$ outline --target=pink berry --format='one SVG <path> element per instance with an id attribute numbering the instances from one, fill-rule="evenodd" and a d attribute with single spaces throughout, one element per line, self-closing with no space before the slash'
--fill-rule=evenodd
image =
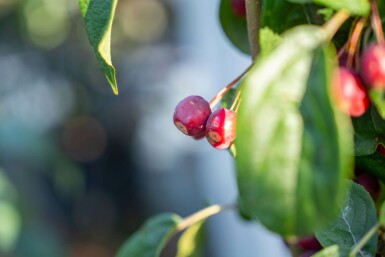
<path id="1" fill-rule="evenodd" d="M 206 126 L 206 136 L 209 142 L 213 146 L 218 149 L 225 149 L 229 147 L 235 139 L 236 135 L 236 112 L 225 108 L 220 108 L 212 113 L 207 121 Z"/>
<path id="2" fill-rule="evenodd" d="M 246 9 L 245 0 L 231 0 L 231 9 L 235 15 L 236 15 L 243 18 L 246 17 Z"/>
<path id="3" fill-rule="evenodd" d="M 359 184 L 365 188 L 369 193 L 371 196 L 373 200 L 377 200 L 379 196 L 381 186 L 380 188 L 380 185 L 378 179 L 374 176 L 368 173 L 358 171 L 356 176 L 354 180 L 357 184 Z"/>
<path id="4" fill-rule="evenodd" d="M 203 98 L 199 96 L 192 95 L 187 97 L 178 103 L 175 109 L 173 117 L 174 123 L 178 129 L 187 135 L 191 136 L 195 136 L 202 135 L 202 133 L 205 133 L 207 120 L 210 116 L 211 112 L 210 104 Z"/>
<path id="5" fill-rule="evenodd" d="M 299 239 L 298 243 L 299 247 L 303 250 L 319 250 L 323 248 L 315 236 L 306 236 L 308 237 L 303 237 Z"/>
<path id="6" fill-rule="evenodd" d="M 360 74 L 363 80 L 366 85 L 372 88 L 381 89 L 385 89 L 385 44 L 374 44 L 365 49 L 361 57 L 360 66 Z"/>
<path id="7" fill-rule="evenodd" d="M 352 70 L 341 66 L 335 74 L 333 82 L 333 88 L 336 98 L 338 106 L 344 111 L 350 115 L 354 117 L 358 117 L 365 113 L 368 108 L 369 108 L 370 102 L 369 96 L 358 75 Z"/>

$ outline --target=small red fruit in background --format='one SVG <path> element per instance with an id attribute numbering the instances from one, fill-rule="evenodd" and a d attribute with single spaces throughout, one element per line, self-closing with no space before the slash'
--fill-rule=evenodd
<path id="1" fill-rule="evenodd" d="M 354 117 L 358 117 L 365 113 L 368 108 L 369 108 L 370 102 L 369 96 L 362 82 L 357 74 L 352 70 L 344 67 L 340 67 L 336 72 L 333 79 L 333 92 L 336 97 L 337 104 L 342 110 L 346 112 L 350 115 Z"/>
<path id="2" fill-rule="evenodd" d="M 385 89 L 385 44 L 374 44 L 365 49 L 361 57 L 360 66 L 360 74 L 363 80 L 366 85 L 372 88 L 379 89 Z"/>
<path id="3" fill-rule="evenodd" d="M 299 239 L 298 244 L 299 247 L 303 250 L 313 250 L 317 251 L 321 249 L 322 249 L 322 247 L 318 240 L 315 236 L 306 236 L 308 237 L 303 237 Z"/>
<path id="4" fill-rule="evenodd" d="M 187 135 L 192 136 L 197 136 L 201 135 L 205 133 L 206 127 L 206 122 L 212 112 L 211 111 L 210 104 L 203 98 L 199 96 L 192 95 L 187 97 L 178 103 L 175 109 L 173 117 L 174 123 L 178 129 Z"/>
<path id="5" fill-rule="evenodd" d="M 229 147 L 235 139 L 236 135 L 236 112 L 225 108 L 220 108 L 212 113 L 207 121 L 206 128 L 206 136 L 208 140 L 211 145 L 218 149 L 225 149 Z"/>
<path id="6" fill-rule="evenodd" d="M 378 199 L 380 192 L 380 188 L 381 190 L 380 184 L 377 178 L 374 176 L 368 173 L 360 171 L 356 171 L 356 176 L 354 179 L 355 182 L 360 185 L 364 187 L 369 193 L 374 201 Z"/>
<path id="7" fill-rule="evenodd" d="M 238 16 L 243 18 L 246 17 L 246 9 L 245 0 L 231 0 L 231 10 Z"/>
<path id="8" fill-rule="evenodd" d="M 385 156 L 385 147 L 381 144 L 380 143 L 377 147 L 377 151 Z"/>

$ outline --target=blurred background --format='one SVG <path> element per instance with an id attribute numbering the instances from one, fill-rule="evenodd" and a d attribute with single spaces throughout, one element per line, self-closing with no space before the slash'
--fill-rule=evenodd
<path id="1" fill-rule="evenodd" d="M 159 0 L 119 0 L 112 35 L 112 57 L 116 68 L 120 94 L 115 97 L 99 68 L 88 40 L 76 0 L 0 0 L 0 257 L 113 257 L 118 248 L 148 217 L 161 212 L 174 212 L 182 216 L 186 216 L 210 204 L 223 204 L 235 202 L 237 195 L 234 164 L 228 152 L 215 150 L 204 140 L 196 141 L 183 135 L 172 124 L 172 115 L 176 104 L 187 95 L 197 94 L 209 99 L 219 90 L 241 73 L 250 64 L 250 59 L 233 48 L 222 33 L 218 18 L 219 1 Z M 290 256 L 281 240 L 258 225 L 242 221 L 233 210 L 209 219 L 206 231 L 205 257 Z M 172 246 L 162 256 L 174 256 Z"/>

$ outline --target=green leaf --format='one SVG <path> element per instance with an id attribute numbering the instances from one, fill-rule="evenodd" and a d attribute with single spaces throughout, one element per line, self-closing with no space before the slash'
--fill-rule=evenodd
<path id="1" fill-rule="evenodd" d="M 385 225 L 385 203 L 384 201 L 381 205 L 379 215 L 379 222 L 380 224 L 384 229 Z"/>
<path id="2" fill-rule="evenodd" d="M 377 146 L 379 142 L 377 137 L 371 138 L 367 138 L 356 133 L 354 136 L 354 140 L 355 144 L 354 143 L 355 151 L 355 155 L 358 156 L 362 156 L 369 155 L 373 154 L 376 150 Z"/>
<path id="3" fill-rule="evenodd" d="M 378 133 L 375 127 L 373 115 L 377 115 L 372 113 L 372 112 L 376 110 L 372 107 L 361 116 L 357 118 L 352 118 L 352 122 L 354 127 L 355 133 L 354 137 L 355 145 L 355 156 L 361 156 L 373 154 L 376 150 L 377 146 L 381 141 Z M 379 125 L 377 123 L 377 128 Z"/>
<path id="4" fill-rule="evenodd" d="M 116 257 L 156 257 L 160 256 L 161 251 L 169 239 L 172 235 L 178 224 L 183 219 L 176 214 L 166 214 L 160 214 L 150 219 L 131 237 L 127 240 L 117 253 Z"/>
<path id="5" fill-rule="evenodd" d="M 373 126 L 378 135 L 380 134 L 384 135 L 385 133 L 385 121 L 381 116 L 378 111 L 374 106 L 371 106 L 370 110 Z M 368 129 L 370 129 L 369 127 Z"/>
<path id="6" fill-rule="evenodd" d="M 239 90 L 232 88 L 225 94 L 221 100 L 221 107 L 229 109 L 232 105 L 235 100 L 236 96 Z"/>
<path id="7" fill-rule="evenodd" d="M 236 166 L 237 164 L 240 210 L 244 216 L 257 218 L 268 228 L 285 236 L 296 234 L 308 234 L 313 232 L 315 228 L 327 224 L 335 215 L 338 209 L 338 199 L 344 195 L 343 177 L 350 175 L 353 161 L 353 132 L 349 117 L 339 112 L 333 105 L 329 90 L 332 71 L 335 64 L 329 62 L 335 58 L 334 52 L 327 49 L 319 49 L 324 41 L 324 36 L 319 28 L 314 26 L 301 26 L 292 30 L 285 36 L 282 44 L 267 57 L 258 59 L 246 78 L 244 79 L 242 101 L 238 112 L 237 138 L 235 142 L 237 149 Z"/>
<path id="8" fill-rule="evenodd" d="M 260 55 L 262 56 L 266 56 L 270 54 L 282 41 L 282 37 L 275 33 L 270 29 L 266 27 L 266 28 L 261 29 L 259 35 L 260 46 L 261 50 Z"/>
<path id="9" fill-rule="evenodd" d="M 368 16 L 370 11 L 370 5 L 368 0 L 337 0 L 339 1 L 333 0 L 288 0 L 289 2 L 301 4 L 309 3 L 313 3 L 326 6 L 335 10 L 339 10 L 344 9 L 348 10 L 351 14 L 356 15 L 364 16 Z"/>
<path id="10" fill-rule="evenodd" d="M 356 167 L 366 171 L 366 172 L 370 173 L 375 176 L 383 182 L 385 183 L 385 158 L 381 153 L 375 152 L 375 153 L 371 155 L 361 156 L 356 156 L 355 161 Z"/>
<path id="11" fill-rule="evenodd" d="M 344 203 L 340 206 L 340 213 L 335 221 L 331 223 L 324 229 L 315 233 L 322 246 L 327 247 L 333 245 L 338 244 L 340 248 L 340 256 L 343 257 L 348 256 L 352 248 L 357 245 L 366 234 L 370 230 L 377 224 L 377 216 L 375 207 L 372 199 L 367 191 L 361 186 L 355 183 L 350 182 L 351 188 Z M 358 257 L 374 256 L 376 251 L 377 237 L 373 236 L 361 250 L 357 254 Z"/>
<path id="12" fill-rule="evenodd" d="M 370 97 L 376 108 L 381 118 L 385 119 L 385 92 L 384 90 L 374 89 L 370 89 L 369 92 Z"/>
<path id="13" fill-rule="evenodd" d="M 355 133 L 357 133 L 366 138 L 372 138 L 377 136 L 378 134 L 374 125 L 372 117 L 372 110 L 370 110 L 374 107 L 369 107 L 371 108 L 367 111 L 361 116 L 356 118 L 352 118 L 352 122 L 354 127 Z"/>
<path id="14" fill-rule="evenodd" d="M 203 256 L 204 236 L 204 222 L 199 222 L 189 227 L 182 235 L 178 242 L 178 251 L 176 257 L 198 257 Z"/>
<path id="15" fill-rule="evenodd" d="M 315 5 L 316 4 L 323 5 L 327 7 L 331 8 L 335 10 L 339 10 L 344 9 L 348 10 L 351 14 L 355 15 L 364 16 L 368 16 L 370 12 L 370 4 L 368 0 L 337 0 L 339 1 L 333 0 L 314 0 Z"/>
<path id="16" fill-rule="evenodd" d="M 111 60 L 111 51 L 110 47 L 111 43 L 111 31 L 115 10 L 118 0 L 79 0 L 80 11 L 84 19 L 89 40 L 99 62 L 100 67 L 112 88 L 114 94 L 118 95 L 118 88 L 116 80 L 116 72 Z"/>
<path id="17" fill-rule="evenodd" d="M 318 14 L 319 7 L 310 4 L 302 5 L 291 3 L 285 0 L 264 0 L 261 18 L 261 27 L 268 27 L 276 33 L 280 34 L 290 28 L 294 27 L 298 25 L 309 24 L 315 24 L 320 25 L 324 22 L 322 16 Z"/>
<path id="18" fill-rule="evenodd" d="M 311 256 L 313 257 L 340 257 L 339 252 L 339 246 L 337 245 L 332 245 L 322 250 L 314 255 Z"/>
<path id="19" fill-rule="evenodd" d="M 248 40 L 247 27 L 246 18 L 237 16 L 231 9 L 231 0 L 221 0 L 219 12 L 219 16 L 223 31 L 231 42 L 240 50 L 246 54 L 250 54 L 250 50 Z"/>

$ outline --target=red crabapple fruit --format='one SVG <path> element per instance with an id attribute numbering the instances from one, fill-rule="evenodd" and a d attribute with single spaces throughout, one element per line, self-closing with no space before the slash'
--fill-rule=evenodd
<path id="1" fill-rule="evenodd" d="M 298 243 L 299 247 L 303 250 L 318 250 L 322 249 L 322 247 L 317 238 L 313 235 L 311 236 L 303 237 L 299 239 Z"/>
<path id="2" fill-rule="evenodd" d="M 365 84 L 371 88 L 380 89 L 385 89 L 385 44 L 374 44 L 366 48 L 363 53 L 361 57 L 360 64 L 360 74 Z"/>
<path id="3" fill-rule="evenodd" d="M 246 17 L 246 9 L 245 0 L 231 0 L 231 10 L 238 16 L 243 18 Z"/>
<path id="4" fill-rule="evenodd" d="M 344 67 L 340 67 L 338 71 L 336 71 L 333 82 L 333 88 L 336 98 L 337 104 L 342 110 L 346 112 L 350 115 L 354 117 L 358 117 L 365 113 L 368 108 L 369 108 L 370 102 L 369 96 L 365 88 L 358 75 L 352 70 Z"/>
<path id="5" fill-rule="evenodd" d="M 380 188 L 381 190 L 380 184 L 377 178 L 374 176 L 368 173 L 362 172 L 357 172 L 357 174 L 354 180 L 356 183 L 364 187 L 369 193 L 374 201 L 378 199 L 380 192 Z"/>
<path id="6" fill-rule="evenodd" d="M 206 136 L 208 140 L 211 145 L 218 149 L 225 149 L 229 147 L 235 139 L 236 135 L 236 113 L 235 111 L 223 108 L 220 108 L 212 113 L 207 121 L 206 126 Z"/>
<path id="7" fill-rule="evenodd" d="M 211 111 L 210 104 L 203 98 L 199 96 L 193 95 L 187 97 L 178 103 L 175 109 L 173 117 L 174 123 L 179 130 L 185 134 L 191 136 L 197 136 L 201 135 L 205 133 L 207 120 L 212 112 Z"/>

